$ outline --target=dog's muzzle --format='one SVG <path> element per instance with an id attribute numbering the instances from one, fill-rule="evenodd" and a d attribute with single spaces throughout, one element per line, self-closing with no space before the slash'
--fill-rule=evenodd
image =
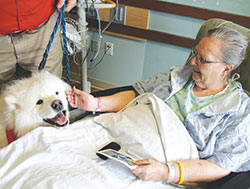
<path id="1" fill-rule="evenodd" d="M 63 103 L 59 100 L 54 100 L 51 104 L 52 109 L 56 110 L 57 111 L 61 111 L 63 108 Z"/>
<path id="2" fill-rule="evenodd" d="M 67 125 L 69 121 L 68 122 L 67 115 L 67 110 L 63 110 L 64 108 L 63 103 L 59 100 L 54 100 L 51 104 L 52 109 L 56 111 L 57 112 L 59 113 L 54 117 L 52 118 L 48 118 L 44 119 L 44 121 L 52 125 L 54 125 L 58 127 L 63 127 Z"/>

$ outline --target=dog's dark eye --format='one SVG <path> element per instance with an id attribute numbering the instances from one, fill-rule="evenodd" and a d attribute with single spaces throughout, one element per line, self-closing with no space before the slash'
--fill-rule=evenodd
<path id="1" fill-rule="evenodd" d="M 43 103 L 43 100 L 39 99 L 36 104 L 39 105 Z"/>
<path id="2" fill-rule="evenodd" d="M 54 93 L 57 95 L 60 93 L 58 92 Z"/>

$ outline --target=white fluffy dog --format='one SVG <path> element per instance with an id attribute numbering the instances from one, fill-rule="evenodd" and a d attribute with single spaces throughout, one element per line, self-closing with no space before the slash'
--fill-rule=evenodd
<path id="1" fill-rule="evenodd" d="M 65 82 L 56 76 L 49 73 L 50 72 L 42 71 L 44 72 L 33 74 L 32 77 L 14 81 L 13 83 L 6 87 L 6 88 L 2 93 L 0 99 L 0 125 L 14 133 L 16 138 L 24 135 L 28 132 L 38 127 L 43 126 L 54 126 L 61 127 L 66 126 L 69 122 L 69 118 L 68 103 L 66 98 L 65 91 L 71 90 L 71 87 Z"/>

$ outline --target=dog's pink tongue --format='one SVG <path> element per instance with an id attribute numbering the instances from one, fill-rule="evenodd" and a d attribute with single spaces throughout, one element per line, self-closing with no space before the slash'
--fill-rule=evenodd
<path id="1" fill-rule="evenodd" d="M 59 117 L 61 118 L 57 120 L 56 123 L 60 125 L 62 125 L 66 124 L 67 120 L 65 116 L 63 117 Z"/>
<path id="2" fill-rule="evenodd" d="M 56 116 L 56 117 L 52 119 L 53 122 L 59 125 L 62 125 L 66 124 L 67 120 L 66 116 L 61 112 Z"/>

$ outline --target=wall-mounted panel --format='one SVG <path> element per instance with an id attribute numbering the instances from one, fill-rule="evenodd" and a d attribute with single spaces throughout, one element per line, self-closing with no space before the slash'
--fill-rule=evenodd
<path id="1" fill-rule="evenodd" d="M 126 6 L 126 14 L 125 25 L 128 26 L 129 26 L 142 29 L 148 29 L 149 21 L 149 15 L 150 11 L 146 9 L 139 8 L 130 6 Z M 100 17 L 101 20 L 104 21 L 109 22 L 112 18 L 111 9 L 99 9 Z M 122 34 L 106 30 L 108 31 L 104 32 L 107 34 L 111 34 L 116 36 L 123 37 L 136 40 L 143 41 L 145 42 L 147 40 L 145 39 L 128 35 L 124 34 Z M 119 4 L 119 6 L 125 6 L 120 4 Z"/>

